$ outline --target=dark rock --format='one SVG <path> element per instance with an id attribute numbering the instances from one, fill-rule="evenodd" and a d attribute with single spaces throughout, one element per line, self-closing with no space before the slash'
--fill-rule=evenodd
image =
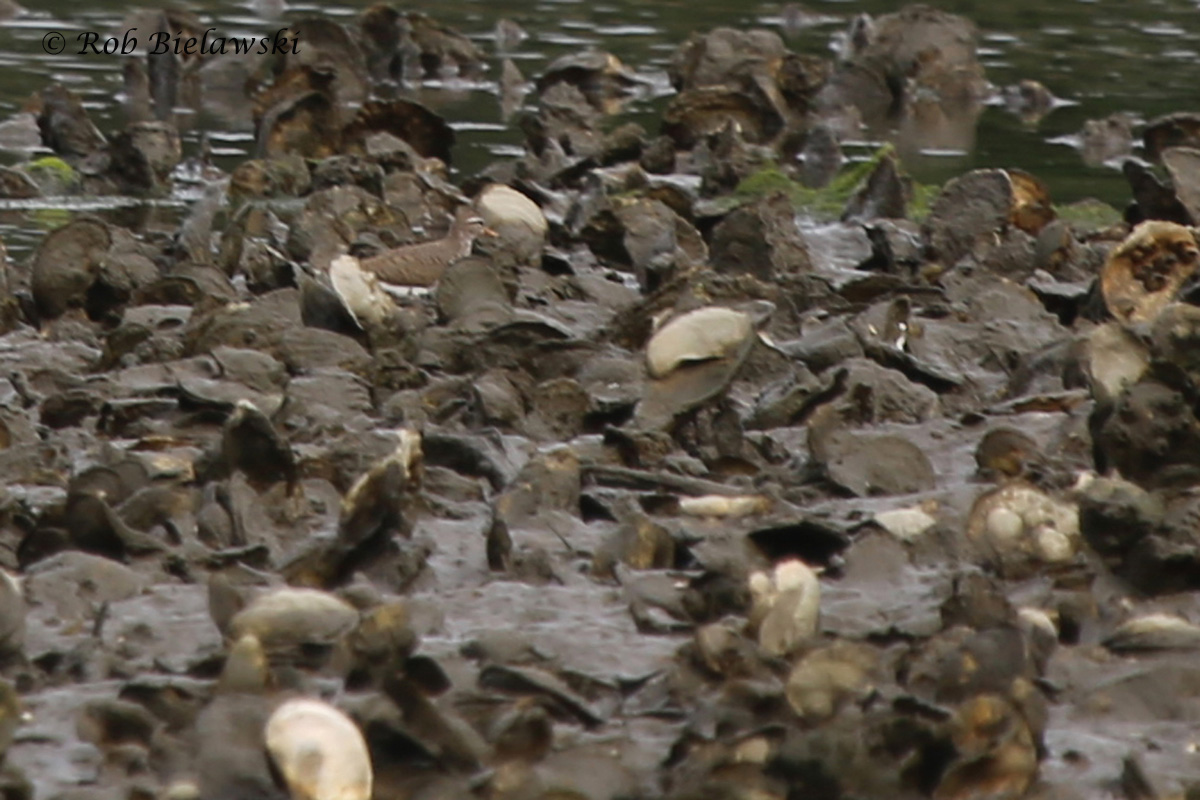
<path id="1" fill-rule="evenodd" d="M 1200 446 L 1200 426 L 1189 403 L 1180 393 L 1155 380 L 1145 378 L 1125 391 L 1110 405 L 1097 406 L 1088 422 L 1094 439 L 1096 464 L 1098 471 L 1117 469 L 1121 475 L 1146 488 L 1165 485 L 1179 480 L 1194 481 L 1200 461 L 1196 455 Z"/>
<path id="2" fill-rule="evenodd" d="M 74 92 L 56 83 L 48 87 L 35 97 L 34 103 L 38 110 L 38 126 L 41 132 L 43 142 L 54 151 L 66 157 L 84 158 L 101 150 L 106 145 L 106 140 L 91 120 L 83 106 L 81 98 Z"/>
<path id="3" fill-rule="evenodd" d="M 803 239 L 796 226 L 795 213 L 787 196 L 777 194 L 735 211 L 714 229 L 711 248 L 713 265 L 720 272 L 748 272 L 757 277 L 768 280 L 783 276 L 805 272 L 811 269 L 811 261 Z"/>
<path id="4" fill-rule="evenodd" d="M 1159 117 L 1148 122 L 1142 134 L 1143 144 L 1148 158 L 1157 161 L 1165 150 L 1172 147 L 1200 147 L 1200 115 L 1190 112 L 1178 112 Z"/>
<path id="5" fill-rule="evenodd" d="M 565 82 L 577 87 L 594 107 L 604 110 L 611 100 L 629 91 L 637 82 L 635 74 L 612 54 L 603 51 L 589 50 L 561 56 L 550 63 L 538 78 L 536 84 L 537 92 L 542 93 L 555 84 Z"/>

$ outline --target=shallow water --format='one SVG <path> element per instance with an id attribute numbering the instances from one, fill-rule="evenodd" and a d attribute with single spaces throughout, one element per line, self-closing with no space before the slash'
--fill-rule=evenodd
<path id="1" fill-rule="evenodd" d="M 1125 110 L 1142 119 L 1192 107 L 1195 86 L 1200 80 L 1200 60 L 1187 31 L 1196 13 L 1195 3 L 1178 0 L 1126 3 L 1115 0 L 1067 0 L 1048 5 L 1036 2 L 987 3 L 959 0 L 935 5 L 973 19 L 980 28 L 982 57 L 989 79 L 998 87 L 1029 77 L 1040 81 L 1065 102 L 1036 125 L 1027 125 L 1001 107 L 989 107 L 982 116 L 974 150 L 931 153 L 909 159 L 908 168 L 923 182 L 939 183 L 975 166 L 1021 167 L 1047 179 L 1058 202 L 1094 196 L 1121 206 L 1127 197 L 1125 182 L 1114 167 L 1086 167 L 1068 139 L 1088 120 Z M 532 3 L 515 0 L 445 0 L 432 9 L 438 18 L 478 40 L 487 53 L 494 54 L 493 25 L 502 16 L 518 22 L 530 35 L 510 54 L 528 79 L 537 75 L 548 60 L 590 45 L 609 49 L 648 79 L 645 93 L 629 105 L 623 117 L 642 121 L 652 132 L 669 92 L 664 71 L 672 49 L 692 31 L 721 25 L 783 27 L 780 2 L 727 3 L 722 0 L 611 0 L 599 3 L 553 0 Z M 46 0 L 0 26 L 0 65 L 6 68 L 0 87 L 0 115 L 17 110 L 32 92 L 57 79 L 82 93 L 101 128 L 107 131 L 121 126 L 121 55 L 79 55 L 74 39 L 78 31 L 118 32 L 127 3 L 111 1 Z M 520 134 L 502 121 L 494 83 L 499 61 L 493 58 L 487 80 L 468 84 L 422 87 L 419 98 L 450 118 L 459 131 L 455 165 L 461 174 L 471 174 L 493 160 L 519 153 Z M 322 6 L 278 0 L 208 0 L 188 3 L 221 32 L 236 35 L 269 35 L 286 20 L 324 8 L 329 15 L 350 18 L 369 0 Z M 815 0 L 807 5 L 806 26 L 786 32 L 790 46 L 799 51 L 829 54 L 849 19 L 858 12 L 885 13 L 897 5 L 879 0 Z M 201 127 L 210 131 L 222 167 L 237 163 L 252 142 L 249 123 L 209 107 L 185 122 L 185 151 L 195 152 Z M 18 221 L 0 220 L 0 231 L 16 254 L 28 250 L 48 220 L 23 214 Z M 41 45 L 48 31 L 63 31 L 70 43 L 63 55 L 47 56 Z"/>

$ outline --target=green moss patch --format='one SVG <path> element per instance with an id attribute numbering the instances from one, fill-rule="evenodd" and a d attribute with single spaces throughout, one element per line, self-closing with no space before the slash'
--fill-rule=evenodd
<path id="1" fill-rule="evenodd" d="M 781 192 L 787 195 L 795 207 L 819 219 L 836 219 L 840 217 L 847 203 L 863 183 L 886 157 L 894 154 L 894 147 L 888 144 L 877 150 L 870 159 L 845 166 L 827 186 L 817 189 L 810 188 L 790 178 L 776 164 L 766 167 L 742 180 L 726 201 L 731 209 L 758 198 Z M 931 203 L 940 191 L 939 187 L 919 184 L 914 181 L 912 198 L 908 209 L 912 219 L 920 219 L 927 215 Z"/>

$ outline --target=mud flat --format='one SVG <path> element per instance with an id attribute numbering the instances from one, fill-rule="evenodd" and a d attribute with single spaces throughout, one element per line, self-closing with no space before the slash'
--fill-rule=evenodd
<path id="1" fill-rule="evenodd" d="M 1096 122 L 1129 182 L 1128 206 L 1053 203 L 1053 185 L 1019 168 L 976 170 L 928 187 L 905 171 L 905 148 L 969 148 L 983 106 L 1000 98 L 1030 115 L 1050 103 L 1033 79 L 1005 95 L 987 80 L 972 22 L 922 5 L 849 21 L 836 59 L 797 53 L 770 29 L 697 30 L 670 57 L 671 100 L 649 126 L 615 115 L 647 87 L 643 73 L 602 50 L 566 55 L 526 82 L 517 64 L 430 17 L 377 5 L 351 19 L 288 18 L 309 46 L 268 63 L 240 84 L 258 151 L 227 174 L 206 160 L 185 162 L 174 101 L 203 87 L 213 63 L 137 61 L 145 86 L 120 132 L 106 137 L 70 88 L 47 84 L 14 119 L 55 154 L 0 169 L 0 194 L 32 203 L 163 202 L 186 176 L 198 187 L 176 223 L 126 227 L 108 214 L 77 213 L 3 268 L 0 334 L 0 783 L 7 798 L 514 798 L 1188 798 L 1198 791 L 1200 388 L 1200 293 L 1200 118 L 1184 109 L 1135 128 Z M 524 150 L 471 175 L 453 170 L 455 131 L 416 91 L 474 79 L 491 66 Z M 147 30 L 202 25 L 174 10 L 139 18 Z M 867 137 L 882 142 L 869 158 L 847 157 L 844 148 Z M 513 22 L 495 21 L 497 46 L 521 40 Z"/>

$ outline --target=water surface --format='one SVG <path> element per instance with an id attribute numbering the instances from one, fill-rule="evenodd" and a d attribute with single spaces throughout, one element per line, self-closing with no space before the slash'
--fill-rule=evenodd
<path id="1" fill-rule="evenodd" d="M 1004 3 L 948 0 L 934 5 L 971 18 L 981 30 L 981 57 L 990 80 L 999 87 L 1028 77 L 1040 81 L 1065 102 L 1036 124 L 1027 124 L 997 105 L 984 111 L 973 151 L 940 153 L 910 160 L 907 166 L 921 181 L 937 183 L 976 167 L 1021 167 L 1046 179 L 1057 202 L 1094 196 L 1121 206 L 1129 192 L 1114 166 L 1087 167 L 1069 141 L 1085 121 L 1123 110 L 1140 119 L 1194 107 L 1194 87 L 1200 84 L 1200 59 L 1189 31 L 1195 27 L 1196 3 L 1183 0 L 1058 0 L 1052 4 L 1022 0 Z M 499 72 L 492 31 L 498 17 L 514 19 L 531 35 L 510 54 L 527 77 L 535 77 L 550 59 L 591 45 L 608 49 L 647 78 L 647 89 L 619 118 L 641 121 L 652 133 L 669 93 L 664 71 L 673 48 L 695 30 L 723 25 L 772 27 L 785 33 L 793 50 L 829 55 L 848 20 L 857 12 L 887 13 L 897 4 L 875 0 L 812 0 L 806 7 L 808 25 L 785 31 L 780 2 L 729 3 L 724 0 L 608 0 L 596 3 L 577 0 L 444 0 L 425 9 L 478 41 L 491 60 L 484 81 L 428 85 L 416 91 L 417 97 L 448 117 L 459 131 L 454 165 L 460 174 L 471 174 L 490 162 L 519 152 L 520 134 L 502 120 L 494 80 Z M 80 91 L 103 131 L 118 129 L 125 119 L 120 104 L 122 57 L 77 54 L 73 34 L 82 30 L 119 31 L 128 5 L 114 0 L 44 0 L 0 27 L 0 117 L 19 109 L 31 93 L 56 79 Z M 325 5 L 275 0 L 205 0 L 186 4 L 226 35 L 266 35 L 300 15 L 322 13 L 348 20 L 369 4 L 366 0 Z M 185 154 L 195 153 L 201 128 L 210 131 L 221 166 L 229 168 L 245 156 L 253 141 L 246 109 L 224 109 L 215 103 L 184 123 Z M 29 249 L 40 230 L 63 221 L 58 213 L 1 211 L 0 230 L 16 253 Z M 154 210 L 121 210 L 126 222 L 170 227 L 173 211 L 169 203 Z M 42 38 L 52 30 L 62 31 L 72 43 L 61 56 L 46 55 Z M 179 200 L 191 196 L 184 185 Z"/>

